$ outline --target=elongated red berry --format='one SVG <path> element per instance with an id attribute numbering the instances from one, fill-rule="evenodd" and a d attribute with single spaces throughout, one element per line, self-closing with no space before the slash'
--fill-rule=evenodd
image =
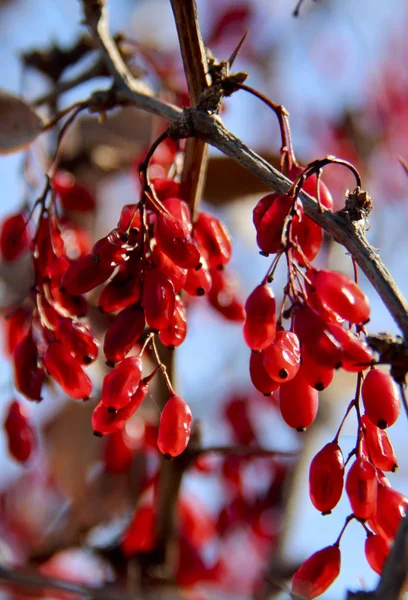
<path id="1" fill-rule="evenodd" d="M 375 516 L 375 521 L 377 532 L 390 542 L 394 540 L 396 534 L 401 520 L 406 514 L 408 505 L 408 498 L 401 493 L 386 485 L 378 485 L 377 510 Z"/>
<path id="2" fill-rule="evenodd" d="M 89 377 L 83 370 L 79 360 L 75 358 L 67 351 L 62 343 L 56 341 L 49 344 L 43 358 L 45 368 L 51 376 L 61 387 L 68 396 L 78 399 L 87 399 L 91 396 L 92 390 L 92 383 Z"/>
<path id="3" fill-rule="evenodd" d="M 71 264 L 61 280 L 61 285 L 65 292 L 74 295 L 80 295 L 88 292 L 106 281 L 114 271 L 115 267 L 104 267 L 94 262 L 90 253 L 78 259 Z"/>
<path id="4" fill-rule="evenodd" d="M 185 307 L 180 297 L 176 295 L 175 308 L 174 313 L 166 327 L 160 331 L 159 336 L 161 342 L 166 346 L 173 348 L 180 346 L 185 340 L 187 333 L 187 316 Z"/>
<path id="5" fill-rule="evenodd" d="M 21 406 L 17 401 L 13 401 L 8 410 L 4 425 L 8 443 L 8 448 L 11 455 L 19 462 L 26 462 L 31 456 L 36 444 L 36 438 L 34 429 L 29 419 Z"/>
<path id="6" fill-rule="evenodd" d="M 190 438 L 192 418 L 191 410 L 184 400 L 179 395 L 172 395 L 169 399 L 163 409 L 161 416 L 158 435 L 158 445 L 159 449 L 163 454 L 175 457 L 182 453 L 186 448 Z"/>
<path id="7" fill-rule="evenodd" d="M 400 399 L 398 387 L 390 375 L 377 369 L 371 369 L 365 378 L 362 387 L 362 398 L 366 414 L 373 423 L 382 429 L 391 426 L 397 420 L 400 410 Z"/>
<path id="8" fill-rule="evenodd" d="M 383 471 L 390 471 L 395 472 L 398 467 L 396 454 L 386 431 L 379 428 L 369 419 L 367 415 L 363 415 L 361 421 L 363 428 L 364 438 L 369 456 L 372 463 L 379 469 Z"/>
<path id="9" fill-rule="evenodd" d="M 390 545 L 383 537 L 379 535 L 369 534 L 365 542 L 365 554 L 367 561 L 370 566 L 377 574 L 381 574 L 385 561 L 387 558 L 390 551 Z"/>
<path id="10" fill-rule="evenodd" d="M 94 262 L 101 265 L 102 267 L 107 268 L 120 265 L 126 261 L 127 257 L 126 253 L 129 248 L 127 247 L 128 236 L 122 233 L 117 229 L 113 229 L 110 233 L 97 241 L 93 247 L 91 255 Z"/>
<path id="11" fill-rule="evenodd" d="M 231 260 L 232 248 L 231 241 L 227 230 L 218 218 L 205 212 L 200 212 L 194 226 L 194 238 L 198 243 L 204 254 L 210 268 L 217 268 L 226 265 Z"/>
<path id="12" fill-rule="evenodd" d="M 123 408 L 128 404 L 138 387 L 141 379 L 142 369 L 142 360 L 140 356 L 131 356 L 126 358 L 104 377 L 102 388 L 101 399 L 102 403 L 109 408 L 118 410 Z"/>
<path id="13" fill-rule="evenodd" d="M 324 514 L 329 514 L 338 503 L 342 495 L 344 480 L 344 461 L 342 452 L 339 446 L 335 441 L 327 444 L 316 454 L 311 463 L 309 473 L 309 494 L 312 502 L 316 509 L 320 511 Z"/>
<path id="14" fill-rule="evenodd" d="M 301 371 L 298 372 L 294 379 L 286 383 L 281 384 L 279 393 L 280 409 L 283 418 L 288 425 L 299 431 L 303 431 L 312 424 L 316 417 L 318 409 L 318 392 L 310 386 Z"/>
<path id="15" fill-rule="evenodd" d="M 266 196 L 259 201 L 253 212 L 253 218 L 257 232 L 257 243 L 261 251 L 265 254 L 270 254 L 277 253 L 282 247 L 282 237 L 284 222 L 292 207 L 293 203 L 293 197 L 283 194 L 272 193 Z"/>
<path id="16" fill-rule="evenodd" d="M 260 352 L 252 351 L 250 358 L 250 378 L 255 388 L 264 395 L 270 395 L 280 387 L 280 383 L 270 377 L 264 366 L 263 357 L 264 351 Z"/>
<path id="17" fill-rule="evenodd" d="M 41 391 L 45 376 L 43 369 L 39 365 L 38 348 L 30 332 L 16 347 L 13 354 L 14 370 L 14 379 L 17 390 L 30 400 L 41 401 Z"/>
<path id="18" fill-rule="evenodd" d="M 348 277 L 342 273 L 326 270 L 309 269 L 306 274 L 311 283 L 308 289 L 310 294 L 316 294 L 319 299 L 342 318 L 352 323 L 364 323 L 370 319 L 370 307 L 368 299 L 358 286 Z"/>
<path id="19" fill-rule="evenodd" d="M 101 312 L 108 313 L 119 311 L 135 304 L 140 300 L 141 282 L 141 262 L 130 260 L 120 267 L 115 275 L 102 290 L 98 302 L 98 306 Z"/>
<path id="20" fill-rule="evenodd" d="M 298 337 L 295 333 L 288 331 L 278 331 L 274 340 L 263 352 L 263 358 L 264 366 L 270 377 L 281 383 L 286 383 L 295 377 L 299 370 L 300 366 L 300 346 Z"/>
<path id="21" fill-rule="evenodd" d="M 20 307 L 7 313 L 4 322 L 5 336 L 5 349 L 8 354 L 11 355 L 16 347 L 28 334 L 30 326 L 32 312 L 24 307 Z"/>
<path id="22" fill-rule="evenodd" d="M 303 563 L 293 576 L 292 585 L 292 591 L 297 594 L 302 598 L 311 599 L 320 595 L 329 588 L 338 576 L 340 571 L 341 561 L 341 556 L 339 546 L 329 546 L 315 553 Z"/>
<path id="23" fill-rule="evenodd" d="M 145 328 L 145 319 L 143 307 L 138 306 L 132 306 L 121 311 L 115 318 L 109 327 L 105 335 L 103 348 L 106 359 L 111 363 L 116 363 L 122 361 L 132 348 L 139 340 Z"/>
<path id="24" fill-rule="evenodd" d="M 171 280 L 174 286 L 176 293 L 179 293 L 184 287 L 187 277 L 188 270 L 182 268 L 177 265 L 165 254 L 160 250 L 159 246 L 155 245 L 152 252 L 152 258 L 155 266 L 159 267 L 160 269 L 167 278 Z"/>
<path id="25" fill-rule="evenodd" d="M 272 290 L 268 285 L 264 284 L 256 287 L 247 299 L 245 306 L 246 316 L 243 329 L 244 339 L 247 345 L 253 350 L 262 350 L 268 346 L 274 341 L 276 333 L 276 301 Z"/>
<path id="26" fill-rule="evenodd" d="M 192 238 L 190 234 L 190 229 L 186 221 L 181 220 L 161 211 L 156 217 L 155 236 L 156 240 L 159 247 L 174 263 L 183 268 L 196 268 L 200 263 L 200 253 L 196 243 Z"/>
<path id="27" fill-rule="evenodd" d="M 129 438 L 124 430 L 120 430 L 108 437 L 104 452 L 104 468 L 107 473 L 123 473 L 129 470 L 131 466 L 134 454 L 133 450 L 129 442 Z"/>
<path id="28" fill-rule="evenodd" d="M 142 304 L 144 308 L 146 321 L 149 326 L 153 329 L 160 331 L 168 326 L 175 310 L 175 298 L 176 296 L 173 284 L 159 269 L 154 268 L 145 272 L 144 279 L 142 300 Z"/>
<path id="29" fill-rule="evenodd" d="M 323 366 L 316 362 L 310 352 L 305 349 L 307 348 L 302 348 L 301 365 L 301 370 L 309 384 L 318 391 L 322 391 L 330 385 L 334 375 L 334 369 L 329 367 Z"/>
<path id="30" fill-rule="evenodd" d="M 116 411 L 112 410 L 101 401 L 95 408 L 92 415 L 92 425 L 95 435 L 100 436 L 114 433 L 123 429 L 126 423 L 139 407 L 143 401 L 148 391 L 148 384 L 143 381 L 141 381 L 137 389 L 125 407 Z"/>
<path id="31" fill-rule="evenodd" d="M 66 348 L 82 364 L 88 365 L 95 360 L 98 354 L 98 344 L 91 330 L 84 324 L 76 320 L 60 318 L 55 331 L 56 336 Z"/>
<path id="32" fill-rule="evenodd" d="M 22 213 L 17 213 L 6 218 L 2 223 L 0 231 L 0 248 L 2 260 L 9 262 L 16 260 L 24 251 L 28 249 L 29 239 L 30 235 L 29 226 L 26 226 L 26 216 Z"/>
<path id="33" fill-rule="evenodd" d="M 375 467 L 363 456 L 358 456 L 351 467 L 346 480 L 346 489 L 352 510 L 356 517 L 365 520 L 370 518 L 376 513 L 377 507 L 377 495 L 378 485 L 376 471 Z"/>
<path id="34" fill-rule="evenodd" d="M 186 280 L 184 286 L 184 290 L 189 294 L 193 296 L 202 296 L 208 293 L 212 286 L 212 281 L 211 274 L 206 261 L 203 257 L 201 260 L 202 264 L 201 268 L 199 270 L 193 269 L 188 269 Z"/>

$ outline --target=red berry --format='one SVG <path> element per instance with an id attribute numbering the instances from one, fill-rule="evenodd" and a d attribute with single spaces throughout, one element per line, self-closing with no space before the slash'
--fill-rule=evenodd
<path id="1" fill-rule="evenodd" d="M 367 415 L 363 415 L 361 421 L 363 428 L 364 438 L 369 456 L 371 461 L 375 466 L 383 471 L 390 471 L 394 472 L 397 468 L 397 459 L 392 445 L 389 439 L 387 432 L 379 428 L 369 419 Z"/>
<path id="2" fill-rule="evenodd" d="M 155 266 L 157 266 L 169 280 L 173 283 L 176 293 L 178 293 L 183 289 L 186 282 L 188 270 L 182 268 L 177 265 L 161 251 L 159 247 L 155 245 L 152 252 L 152 258 Z"/>
<path id="3" fill-rule="evenodd" d="M 104 465 L 106 473 L 124 473 L 130 469 L 133 459 L 134 453 L 130 444 L 128 437 L 125 432 L 122 430 L 116 432 L 108 437 L 104 452 Z"/>
<path id="4" fill-rule="evenodd" d="M 31 312 L 24 307 L 20 307 L 8 314 L 6 311 L 6 316 L 4 323 L 5 350 L 7 354 L 12 355 L 16 347 L 28 334 L 31 322 Z"/>
<path id="5" fill-rule="evenodd" d="M 376 532 L 383 536 L 387 541 L 392 542 L 395 537 L 401 520 L 406 514 L 408 503 L 408 499 L 401 493 L 385 485 L 378 485 L 377 510 L 375 516 Z"/>
<path id="6" fill-rule="evenodd" d="M 87 365 L 94 361 L 98 354 L 98 343 L 94 337 L 90 329 L 84 324 L 74 320 L 66 318 L 60 318 L 55 331 L 55 336 L 76 359 L 81 363 Z"/>
<path id="7" fill-rule="evenodd" d="M 340 500 L 343 491 L 344 475 L 344 461 L 341 449 L 337 443 L 331 442 L 322 448 L 313 459 L 310 466 L 309 477 L 309 492 L 311 500 L 316 509 L 320 511 L 324 514 L 330 513 Z"/>
<path id="8" fill-rule="evenodd" d="M 175 299 L 176 295 L 172 282 L 164 275 L 160 269 L 154 268 L 145 272 L 144 277 L 142 304 L 144 308 L 146 321 L 149 326 L 153 329 L 159 331 L 167 327 L 175 311 Z"/>
<path id="9" fill-rule="evenodd" d="M 311 283 L 308 287 L 308 293 L 312 295 L 316 295 L 318 299 L 331 310 L 338 314 L 340 317 L 352 323 L 364 323 L 370 319 L 370 307 L 368 299 L 356 284 L 344 274 L 327 270 L 323 270 L 309 269 L 306 274 Z"/>
<path id="10" fill-rule="evenodd" d="M 400 408 L 400 400 L 398 387 L 390 375 L 377 369 L 371 369 L 365 378 L 362 387 L 362 398 L 366 414 L 373 423 L 382 429 L 393 425 L 399 416 Z"/>
<path id="11" fill-rule="evenodd" d="M 122 409 L 126 406 L 137 391 L 141 379 L 142 371 L 142 361 L 140 356 L 131 356 L 126 358 L 109 373 L 104 378 L 101 395 L 101 401 L 106 407 L 118 410 Z"/>
<path id="12" fill-rule="evenodd" d="M 24 213 L 18 213 L 6 218 L 1 225 L 0 236 L 0 248 L 2 259 L 7 262 L 11 262 L 17 259 L 24 251 L 28 249 L 30 233 L 29 228 L 26 224 L 26 218 Z"/>
<path id="13" fill-rule="evenodd" d="M 302 348 L 301 365 L 301 370 L 309 384 L 318 391 L 322 391 L 330 385 L 334 375 L 334 369 L 329 367 L 323 366 L 315 362 L 313 355 L 304 348 Z"/>
<path id="14" fill-rule="evenodd" d="M 36 444 L 36 438 L 33 426 L 24 412 L 21 406 L 17 401 L 13 401 L 8 410 L 4 426 L 7 436 L 9 452 L 18 462 L 25 462 L 29 459 Z"/>
<path id="15" fill-rule="evenodd" d="M 203 252 L 210 268 L 217 268 L 226 265 L 231 260 L 232 248 L 231 241 L 229 235 L 224 226 L 219 219 L 214 216 L 204 212 L 200 212 L 194 226 L 194 238 Z"/>
<path id="16" fill-rule="evenodd" d="M 346 478 L 346 489 L 352 510 L 356 517 L 365 520 L 370 518 L 376 513 L 377 505 L 377 493 L 378 485 L 375 467 L 363 456 L 358 456 L 352 466 Z"/>
<path id="17" fill-rule="evenodd" d="M 165 254 L 177 265 L 183 268 L 196 268 L 200 263 L 200 253 L 195 242 L 191 237 L 188 223 L 163 212 L 161 212 L 156 216 L 155 237 L 160 250 Z"/>
<path id="18" fill-rule="evenodd" d="M 159 337 L 162 344 L 171 348 L 177 347 L 183 343 L 187 334 L 187 317 L 185 307 L 179 296 L 176 296 L 175 303 L 175 311 L 168 324 L 165 328 L 160 331 Z"/>
<path id="19" fill-rule="evenodd" d="M 92 390 L 92 382 L 80 365 L 80 361 L 72 356 L 60 342 L 51 342 L 48 347 L 43 358 L 45 368 L 51 376 L 61 387 L 68 396 L 78 399 L 87 399 L 91 396 Z"/>
<path id="20" fill-rule="evenodd" d="M 365 542 L 365 554 L 367 561 L 370 566 L 377 574 L 381 574 L 385 561 L 387 558 L 390 551 L 390 546 L 388 542 L 382 537 L 378 535 L 369 534 Z"/>
<path id="21" fill-rule="evenodd" d="M 286 383 L 295 377 L 299 370 L 300 366 L 300 346 L 298 337 L 295 333 L 288 331 L 278 331 L 274 341 L 263 352 L 263 361 L 265 369 L 271 378 L 280 383 Z"/>
<path id="22" fill-rule="evenodd" d="M 63 276 L 61 282 L 61 286 L 65 292 L 74 295 L 80 295 L 88 292 L 106 281 L 112 274 L 115 268 L 114 266 L 104 267 L 94 262 L 90 253 L 78 259 L 71 264 Z"/>
<path id="23" fill-rule="evenodd" d="M 190 409 L 184 400 L 179 395 L 172 395 L 169 399 L 163 409 L 161 416 L 158 435 L 158 445 L 159 449 L 163 454 L 175 457 L 182 453 L 186 448 L 190 438 L 192 418 Z"/>
<path id="24" fill-rule="evenodd" d="M 148 384 L 142 381 L 139 385 L 135 393 L 125 407 L 116 411 L 109 410 L 109 408 L 101 401 L 95 408 L 92 415 L 92 425 L 95 435 L 100 436 L 107 434 L 111 434 L 123 429 L 128 419 L 132 416 L 143 401 L 148 391 Z"/>
<path id="25" fill-rule="evenodd" d="M 280 384 L 274 379 L 270 377 L 264 366 L 263 357 L 264 352 L 258 352 L 252 351 L 250 358 L 250 378 L 255 388 L 264 395 L 270 395 L 279 388 Z"/>
<path id="26" fill-rule="evenodd" d="M 41 391 L 45 376 L 43 369 L 38 366 L 39 359 L 37 346 L 30 332 L 16 347 L 13 354 L 14 370 L 14 379 L 17 390 L 29 399 L 38 401 L 41 400 Z"/>
<path id="27" fill-rule="evenodd" d="M 281 384 L 279 393 L 280 409 L 283 418 L 288 425 L 299 431 L 303 431 L 312 424 L 316 417 L 318 409 L 318 392 L 308 384 L 302 372 L 299 370 L 294 379 L 286 383 Z"/>
<path id="28" fill-rule="evenodd" d="M 202 265 L 199 270 L 193 269 L 189 269 L 187 273 L 187 277 L 184 286 L 184 290 L 189 294 L 193 296 L 202 296 L 208 293 L 212 286 L 212 281 L 211 274 L 208 267 L 207 262 L 202 257 L 201 261 Z"/>
<path id="29" fill-rule="evenodd" d="M 341 556 L 339 546 L 329 546 L 315 553 L 303 563 L 293 576 L 292 585 L 292 591 L 301 597 L 307 599 L 312 599 L 322 594 L 335 580 L 339 575 L 341 563 Z"/>
<path id="30" fill-rule="evenodd" d="M 115 267 L 125 262 L 127 257 L 126 253 L 129 248 L 126 243 L 128 239 L 126 235 L 122 233 L 117 229 L 113 229 L 110 233 L 96 242 L 92 249 L 92 258 L 95 263 L 101 265 L 101 267 L 109 269 L 111 267 Z"/>
<path id="31" fill-rule="evenodd" d="M 116 363 L 122 361 L 135 344 L 138 342 L 145 328 L 145 321 L 144 310 L 138 306 L 132 306 L 121 311 L 114 319 L 106 332 L 103 347 L 106 360 L 112 363 Z"/>
<path id="32" fill-rule="evenodd" d="M 272 290 L 268 285 L 264 284 L 256 287 L 247 299 L 245 306 L 246 317 L 243 330 L 244 339 L 248 346 L 253 350 L 262 350 L 268 346 L 274 341 L 276 333 L 276 301 Z"/>
<path id="33" fill-rule="evenodd" d="M 120 267 L 115 275 L 102 290 L 98 302 L 98 306 L 102 313 L 110 313 L 122 310 L 135 304 L 140 300 L 141 286 L 141 262 L 130 260 Z"/>

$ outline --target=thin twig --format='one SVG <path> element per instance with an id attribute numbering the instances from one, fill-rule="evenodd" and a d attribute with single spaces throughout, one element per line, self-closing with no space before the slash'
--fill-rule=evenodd
<path id="1" fill-rule="evenodd" d="M 299 452 L 288 452 L 268 449 L 260 447 L 242 446 L 211 446 L 211 447 L 198 448 L 195 454 L 200 455 L 206 453 L 214 453 L 219 455 L 228 456 L 262 457 L 294 458 L 299 458 Z"/>

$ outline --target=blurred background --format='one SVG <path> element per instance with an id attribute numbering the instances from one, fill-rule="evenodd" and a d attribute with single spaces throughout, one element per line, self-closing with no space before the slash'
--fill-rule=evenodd
<path id="1" fill-rule="evenodd" d="M 368 236 L 404 293 L 408 295 L 407 264 L 408 175 L 398 158 L 408 160 L 407 3 L 400 1 L 391 6 L 379 0 L 304 0 L 298 18 L 292 16 L 296 0 L 197 0 L 204 40 L 218 60 L 228 57 L 246 30 L 249 35 L 233 68 L 249 72 L 248 84 L 288 109 L 296 156 L 301 164 L 332 154 L 355 163 L 374 202 Z M 208 565 L 222 564 L 222 585 L 212 581 L 185 587 L 184 596 L 226 598 L 246 598 L 261 590 L 268 563 L 293 568 L 315 551 L 334 542 L 350 510 L 345 497 L 330 516 L 322 517 L 308 499 L 308 468 L 313 455 L 333 437 L 354 391 L 355 377 L 340 372 L 322 399 L 320 417 L 305 435 L 292 432 L 282 421 L 274 403 L 255 394 L 248 375 L 249 350 L 243 344 L 241 326 L 225 320 L 200 298 L 189 305 L 189 334 L 176 355 L 178 387 L 200 422 L 206 447 L 238 443 L 241 433 L 230 414 L 235 409 L 245 416 L 258 443 L 267 449 L 302 450 L 300 463 L 259 458 L 240 464 L 215 462 L 206 475 L 194 468 L 183 479 L 182 497 L 208 518 L 204 545 L 199 547 Z M 45 567 L 42 572 L 67 577 L 73 572 L 85 570 L 81 580 L 95 585 L 114 579 L 112 564 L 104 557 L 102 565 L 78 550 L 79 546 L 107 546 L 121 534 L 134 508 L 135 491 L 129 483 L 129 473 L 104 477 L 103 444 L 91 435 L 89 410 L 66 398 L 54 386 L 38 407 L 19 397 L 42 435 L 37 455 L 22 467 L 9 456 L 4 435 L 1 439 L 0 488 L 4 560 L 14 564 L 42 564 L 50 561 L 59 544 L 75 550 L 56 567 Z M 82 117 L 64 141 L 63 163 L 96 192 L 97 208 L 93 217 L 73 216 L 97 240 L 116 224 L 122 205 L 137 201 L 139 188 L 132 167 L 159 127 L 148 115 L 126 115 L 113 114 L 102 127 L 88 116 Z M 73 0 L 45 3 L 40 0 L 3 0 L 0 4 L 0 86 L 31 101 L 50 90 L 48 79 L 23 63 L 22 55 L 54 45 L 69 49 L 82 34 L 80 3 Z M 258 254 L 251 212 L 264 189 L 241 169 L 212 150 L 203 207 L 224 220 L 232 235 L 234 246 L 232 268 L 239 278 L 242 300 L 259 283 L 270 263 Z M 145 71 L 151 84 L 159 91 L 161 71 L 182 90 L 184 85 L 174 21 L 167 0 L 118 0 L 109 3 L 111 30 L 137 42 L 133 64 Z M 226 101 L 222 117 L 227 127 L 257 152 L 277 164 L 280 140 L 276 117 L 263 105 L 242 91 Z M 17 211 L 41 189 L 41 170 L 50 142 L 39 141 L 27 152 L 0 158 L 1 197 L 0 218 Z M 340 577 L 322 597 L 333 600 L 344 598 L 347 589 L 371 589 L 378 579 L 364 559 L 364 531 L 358 523 L 351 523 L 342 540 L 342 568 Z M 17 302 L 29 280 L 29 264 L 23 260 L 17 267 L 0 266 L 2 310 Z M 406 423 L 403 415 L 388 433 L 401 461 L 398 472 L 389 476 L 393 487 L 408 495 L 408 466 L 405 462 Z M 368 332 L 397 332 L 396 325 L 363 277 L 360 282 L 373 307 Z M 316 264 L 352 274 L 352 264 L 344 249 L 327 240 Z M 343 205 L 345 190 L 354 183 L 348 171 L 331 165 L 323 175 L 339 209 Z M 0 362 L 0 401 L 3 414 L 15 396 L 9 357 L 4 355 Z M 60 108 L 110 84 L 101 76 L 61 96 Z M 253 500 L 265 494 L 272 499 L 272 487 L 279 496 L 260 516 L 255 536 L 253 523 L 244 513 Z M 339 440 L 346 456 L 354 444 L 356 424 L 350 416 Z M 63 76 L 70 79 L 93 65 L 92 53 Z M 34 183 L 27 184 L 22 175 L 27 159 L 33 164 Z M 135 453 L 144 415 L 132 424 Z M 248 503 L 238 503 L 234 478 L 238 477 Z M 283 492 L 276 492 L 281 471 L 290 471 Z M 152 397 L 145 418 L 153 422 L 158 413 Z M 277 296 L 282 292 L 284 269 L 272 284 Z M 158 457 L 151 453 L 147 469 L 154 471 Z M 4 590 L 0 598 L 20 597 Z"/>

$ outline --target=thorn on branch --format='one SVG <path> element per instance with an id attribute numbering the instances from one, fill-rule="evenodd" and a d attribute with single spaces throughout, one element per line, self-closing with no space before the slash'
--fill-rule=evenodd
<path id="1" fill-rule="evenodd" d="M 355 221 L 366 220 L 372 209 L 373 205 L 371 197 L 368 193 L 359 187 L 357 187 L 351 191 L 347 191 L 345 206 L 342 210 L 338 211 L 338 213 L 342 214 L 348 218 L 348 220 Z"/>

